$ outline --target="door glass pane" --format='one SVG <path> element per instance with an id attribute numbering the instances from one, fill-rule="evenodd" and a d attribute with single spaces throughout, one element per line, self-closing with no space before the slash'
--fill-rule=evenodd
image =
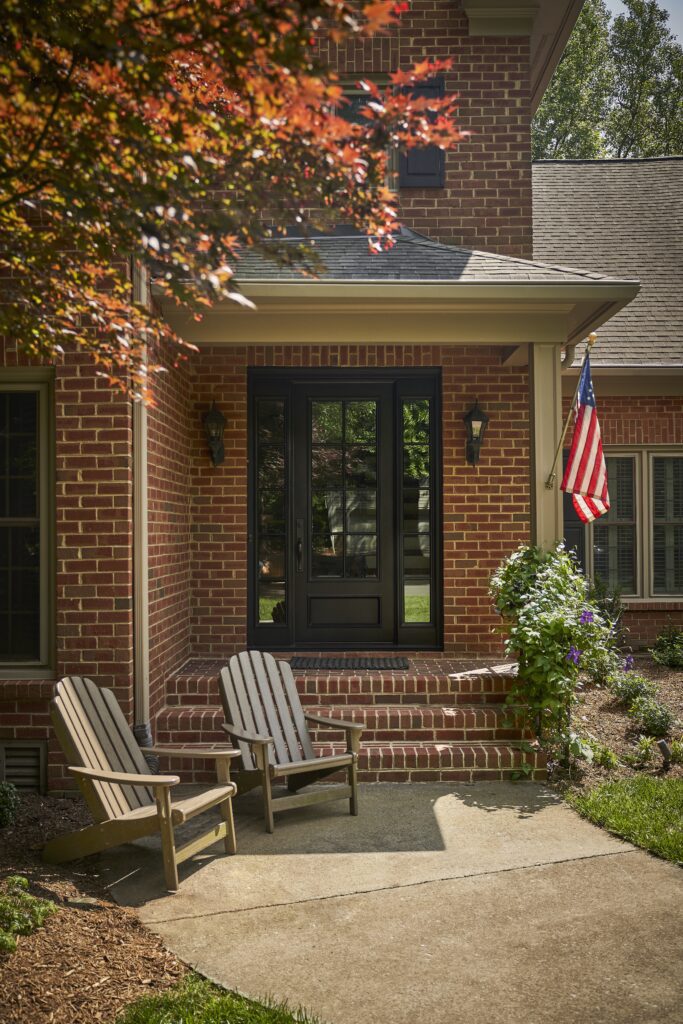
<path id="1" fill-rule="evenodd" d="M 421 534 L 416 536 L 404 536 L 403 552 L 404 572 L 405 578 L 425 577 L 430 578 L 430 534 Z"/>
<path id="2" fill-rule="evenodd" d="M 343 416 L 343 407 L 341 401 L 314 401 L 312 404 L 311 419 L 312 439 L 313 443 L 342 442 Z"/>
<path id="3" fill-rule="evenodd" d="M 343 452 L 341 447 L 320 446 L 313 447 L 311 459 L 312 459 L 311 473 L 313 491 L 322 489 L 341 490 L 343 485 L 342 469 L 343 459 Z"/>
<path id="4" fill-rule="evenodd" d="M 312 575 L 316 577 L 342 577 L 344 573 L 344 534 L 327 534 L 314 534 L 312 538 Z"/>
<path id="5" fill-rule="evenodd" d="M 430 506 L 430 493 L 429 489 L 405 488 L 403 498 L 403 511 L 404 517 L 403 528 L 406 533 L 416 533 L 429 532 L 431 515 Z"/>
<path id="6" fill-rule="evenodd" d="M 403 589 L 404 611 L 404 622 L 409 623 L 430 623 L 431 617 L 430 582 L 418 582 L 416 583 L 405 583 Z"/>
<path id="7" fill-rule="evenodd" d="M 431 463 L 431 420 L 432 414 L 431 399 L 407 398 L 402 401 L 401 420 L 402 431 L 401 440 L 402 483 L 401 490 L 402 600 L 402 621 L 406 624 L 429 624 L 431 620 L 431 576 L 432 572 L 431 545 L 433 514 Z"/>
<path id="8" fill-rule="evenodd" d="M 376 440 L 376 401 L 352 401 L 346 403 L 346 416 L 345 437 L 347 442 L 366 443 L 374 444 Z"/>
<path id="9" fill-rule="evenodd" d="M 346 570 L 345 575 L 349 578 L 373 578 L 377 576 L 377 535 L 347 534 L 346 539 Z"/>
<path id="10" fill-rule="evenodd" d="M 344 497 L 343 491 L 331 491 L 313 492 L 311 512 L 311 528 L 314 533 L 326 532 L 331 533 L 343 531 L 343 519 Z"/>
<path id="11" fill-rule="evenodd" d="M 346 453 L 346 485 L 350 488 L 368 487 L 376 485 L 377 477 L 377 459 L 376 450 L 371 448 L 351 446 Z"/>
<path id="12" fill-rule="evenodd" d="M 346 530 L 354 533 L 363 533 L 376 532 L 377 512 L 376 504 L 377 500 L 376 490 L 365 489 L 361 490 L 347 490 L 346 495 Z"/>
<path id="13" fill-rule="evenodd" d="M 256 403 L 257 480 L 256 497 L 256 539 L 257 619 L 260 624 L 286 623 L 287 530 L 287 472 L 285 438 L 286 426 L 286 408 L 284 398 L 259 398 Z"/>

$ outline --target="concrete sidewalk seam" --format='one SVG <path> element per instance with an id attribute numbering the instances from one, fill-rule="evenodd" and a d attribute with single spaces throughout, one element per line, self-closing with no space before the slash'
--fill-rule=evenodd
<path id="1" fill-rule="evenodd" d="M 296 906 L 339 899 L 346 899 L 356 896 L 407 889 L 446 882 L 478 878 L 533 869 L 626 855 L 642 852 L 637 847 L 557 860 L 543 861 L 492 870 L 440 877 L 352 891 L 281 902 L 261 904 L 248 907 L 214 911 L 206 913 L 190 914 L 154 919 L 147 919 L 144 923 L 149 926 L 227 915 L 249 913 L 255 911 Z"/>

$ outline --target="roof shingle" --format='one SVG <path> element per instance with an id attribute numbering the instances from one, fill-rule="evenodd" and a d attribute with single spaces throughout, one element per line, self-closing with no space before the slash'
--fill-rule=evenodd
<path id="1" fill-rule="evenodd" d="M 559 261 L 585 270 L 640 280 L 642 289 L 634 300 L 599 329 L 599 343 L 591 354 L 593 363 L 605 366 L 683 366 L 683 157 L 634 160 L 579 161 L 538 161 L 533 166 L 534 258 L 543 261 Z"/>

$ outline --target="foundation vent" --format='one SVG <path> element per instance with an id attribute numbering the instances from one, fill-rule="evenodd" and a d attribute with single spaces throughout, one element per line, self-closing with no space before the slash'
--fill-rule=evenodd
<path id="1" fill-rule="evenodd" d="M 0 742 L 0 781 L 12 782 L 19 790 L 45 792 L 46 782 L 46 743 L 38 741 L 30 741 L 11 740 Z"/>

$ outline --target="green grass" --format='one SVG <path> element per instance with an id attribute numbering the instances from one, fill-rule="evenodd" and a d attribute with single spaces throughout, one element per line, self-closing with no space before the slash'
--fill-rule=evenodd
<path id="1" fill-rule="evenodd" d="M 145 997 L 130 1005 L 122 1015 L 117 1018 L 116 1024 L 315 1024 L 315 1018 L 307 1017 L 300 1013 L 295 1014 L 282 1005 L 264 1005 L 223 990 L 196 975 L 189 975 L 186 979 L 163 994 Z"/>
<path id="2" fill-rule="evenodd" d="M 683 862 L 683 780 L 643 777 L 603 783 L 584 793 L 568 794 L 569 802 L 584 816 L 619 836 L 670 861 Z"/>

